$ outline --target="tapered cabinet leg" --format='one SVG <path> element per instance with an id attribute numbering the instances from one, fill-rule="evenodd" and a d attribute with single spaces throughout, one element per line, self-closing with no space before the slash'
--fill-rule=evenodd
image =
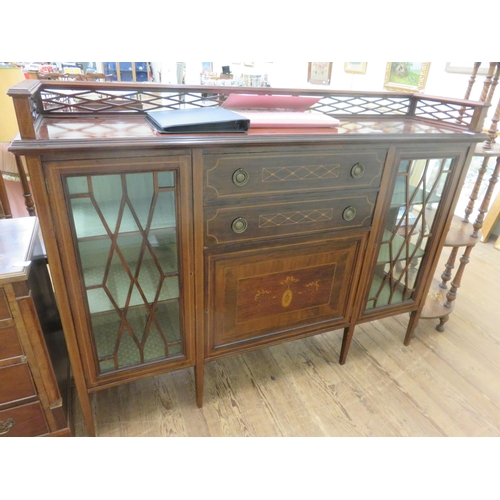
<path id="1" fill-rule="evenodd" d="M 91 395 L 87 392 L 85 388 L 81 388 L 81 391 L 79 391 L 77 386 L 78 399 L 79 401 L 83 419 L 85 425 L 86 431 L 88 437 L 96 437 L 96 432 L 93 414 L 91 400 Z"/>
<path id="2" fill-rule="evenodd" d="M 410 313 L 410 319 L 408 324 L 407 331 L 404 341 L 404 345 L 408 346 L 413 336 L 421 314 L 419 311 L 414 311 Z"/>
<path id="3" fill-rule="evenodd" d="M 353 335 L 355 326 L 352 323 L 350 326 L 345 328 L 344 331 L 340 356 L 340 360 L 339 361 L 341 365 L 345 364 L 345 363 Z"/>
<path id="4" fill-rule="evenodd" d="M 201 362 L 196 365 L 194 369 L 195 373 L 195 381 L 196 401 L 198 408 L 202 408 L 203 404 L 204 386 L 204 364 L 205 363 Z"/>

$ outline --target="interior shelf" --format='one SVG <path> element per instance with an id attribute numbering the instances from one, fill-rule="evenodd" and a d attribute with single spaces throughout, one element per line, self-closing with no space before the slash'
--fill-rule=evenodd
<path id="1" fill-rule="evenodd" d="M 408 245 L 403 237 L 384 229 L 383 239 L 381 244 L 377 261 L 377 264 L 382 264 L 397 260 L 403 261 L 409 258 L 413 259 L 422 257 L 425 253 L 424 249 L 418 248 L 415 244 L 408 242 Z M 398 258 L 395 257 L 399 254 Z"/>
<path id="2" fill-rule="evenodd" d="M 179 318 L 179 302 L 177 300 L 160 303 L 154 316 L 159 323 L 163 336 L 159 332 L 155 324 L 150 325 L 148 330 L 148 314 L 141 308 L 129 310 L 126 319 L 129 328 L 124 328 L 120 336 L 119 332 L 121 321 L 117 316 L 108 314 L 94 315 L 92 319 L 94 334 L 101 372 L 105 372 L 124 367 L 137 365 L 147 362 L 168 358 L 182 354 L 181 328 Z M 131 334 L 130 330 L 133 330 L 134 338 Z M 115 355 L 117 366 L 115 366 Z M 147 331 L 147 336 L 143 333 Z"/>
<path id="3" fill-rule="evenodd" d="M 71 200 L 73 214 L 78 240 L 94 237 L 108 237 L 108 234 L 92 202 L 87 198 L 75 198 Z M 176 220 L 175 209 L 163 202 L 156 207 L 153 219 L 151 224 L 150 231 L 171 229 L 175 229 L 176 225 Z M 113 202 L 101 203 L 99 207 L 105 220 L 111 225 L 110 230 L 114 232 L 118 217 L 120 206 L 119 202 Z M 119 233 L 128 233 L 139 232 L 140 230 L 132 213 L 128 207 L 125 207 L 123 216 L 120 222 Z M 135 209 L 137 217 L 142 227 L 145 228 L 150 211 L 150 203 L 135 203 Z"/>
<path id="4" fill-rule="evenodd" d="M 382 288 L 383 277 L 375 274 L 370 288 L 369 299 L 367 303 L 366 310 L 373 309 L 374 307 L 381 307 L 401 303 L 407 300 L 403 287 L 399 283 L 388 280 L 386 282 Z M 376 305 L 373 298 L 378 294 Z M 391 291 L 391 282 L 394 288 Z"/>
<path id="5" fill-rule="evenodd" d="M 406 186 L 406 179 L 400 176 L 397 180 L 390 207 L 394 208 L 406 205 L 407 201 L 414 200 L 409 205 L 421 205 L 425 203 L 427 205 L 433 203 L 439 203 L 442 197 L 435 192 L 431 194 L 429 191 L 425 191 L 421 188 L 416 189 L 415 186 L 409 185 L 409 193 L 407 193 Z"/>

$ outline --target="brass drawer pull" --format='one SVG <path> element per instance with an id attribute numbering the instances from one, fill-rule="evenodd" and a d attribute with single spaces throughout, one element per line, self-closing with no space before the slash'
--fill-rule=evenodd
<path id="1" fill-rule="evenodd" d="M 365 166 L 360 163 L 356 163 L 351 169 L 351 177 L 355 179 L 361 178 L 363 175 L 365 171 Z"/>
<path id="2" fill-rule="evenodd" d="M 342 216 L 344 220 L 348 222 L 353 220 L 356 215 L 356 210 L 354 207 L 350 206 L 343 211 L 343 212 Z"/>
<path id="3" fill-rule="evenodd" d="M 232 177 L 233 183 L 237 186 L 243 186 L 247 183 L 249 179 L 249 175 L 247 171 L 243 169 L 239 169 L 234 172 Z"/>
<path id="4" fill-rule="evenodd" d="M 4 435 L 8 433 L 10 430 L 16 423 L 12 418 L 10 418 L 5 421 L 0 421 L 0 435 Z"/>
<path id="5" fill-rule="evenodd" d="M 231 225 L 233 232 L 239 234 L 245 232 L 248 226 L 248 225 L 247 221 L 243 218 L 242 219 L 241 217 L 234 220 Z"/>

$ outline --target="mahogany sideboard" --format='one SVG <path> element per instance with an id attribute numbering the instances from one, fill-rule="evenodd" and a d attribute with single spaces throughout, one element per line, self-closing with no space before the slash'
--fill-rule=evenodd
<path id="1" fill-rule="evenodd" d="M 49 275 L 38 220 L 35 216 L 0 220 L 0 437 L 71 436 L 69 417 L 70 385 L 69 362 L 62 329 Z"/>
<path id="2" fill-rule="evenodd" d="M 95 391 L 172 370 L 194 367 L 198 406 L 202 405 L 204 364 L 212 360 L 326 331 L 343 330 L 340 361 L 343 365 L 357 324 L 396 314 L 410 313 L 405 343 L 411 341 L 476 143 L 486 139 L 481 130 L 487 107 L 484 103 L 398 92 L 357 92 L 121 83 L 25 81 L 11 88 L 21 135 L 12 142 L 10 151 L 26 158 L 81 407 L 89 436 L 95 433 L 89 395 Z M 221 105 L 231 93 L 312 96 L 319 98 L 311 111 L 332 116 L 341 121 L 337 128 L 253 128 L 246 133 L 160 134 L 145 120 L 146 111 Z"/>

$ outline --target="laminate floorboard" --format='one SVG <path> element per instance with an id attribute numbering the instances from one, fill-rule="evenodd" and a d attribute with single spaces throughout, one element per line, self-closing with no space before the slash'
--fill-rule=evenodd
<path id="1" fill-rule="evenodd" d="M 183 370 L 98 392 L 91 397 L 98 436 L 242 437 L 447 436 L 500 436 L 500 254 L 492 242 L 476 244 L 466 268 L 454 310 L 442 333 L 435 331 L 436 320 L 420 320 L 409 347 L 402 345 L 409 315 L 401 315 L 360 325 L 356 328 L 346 365 L 338 364 L 342 331 L 334 331 L 209 363 L 205 367 L 204 407 L 200 409 L 196 407 L 193 369 Z M 75 404 L 75 435 L 84 436 L 85 432 L 79 407 Z M 444 254 L 435 275 L 442 272 L 448 254 Z"/>

